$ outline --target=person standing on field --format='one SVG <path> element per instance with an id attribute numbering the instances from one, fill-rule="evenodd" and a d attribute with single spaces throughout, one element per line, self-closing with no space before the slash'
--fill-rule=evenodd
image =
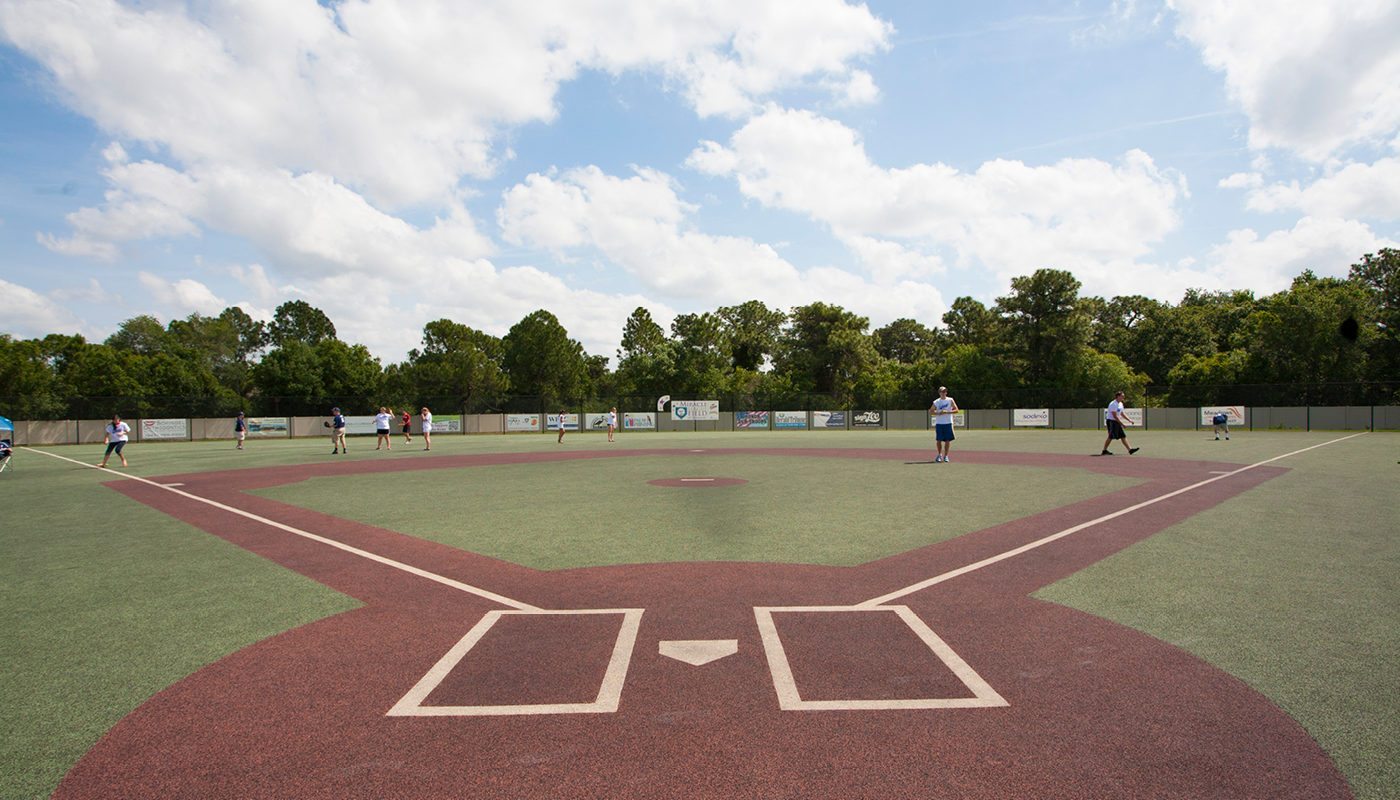
<path id="1" fill-rule="evenodd" d="M 425 445 L 424 450 L 427 451 L 431 450 L 432 415 L 430 411 L 427 407 L 422 407 L 420 414 L 422 435 Z"/>
<path id="2" fill-rule="evenodd" d="M 615 406 L 608 412 L 607 417 L 608 441 L 611 442 L 615 441 L 614 437 L 617 424 L 617 410 Z"/>
<path id="3" fill-rule="evenodd" d="M 934 421 L 936 452 L 935 463 L 946 463 L 950 461 L 949 454 L 950 447 L 955 438 L 953 430 L 954 424 L 954 416 L 959 410 L 955 400 L 949 396 L 947 387 L 941 385 L 938 390 L 938 396 L 933 402 L 930 408 L 930 413 L 934 414 Z"/>
<path id="4" fill-rule="evenodd" d="M 237 441 L 237 445 L 236 449 L 240 450 L 244 449 L 244 443 L 247 433 L 247 424 L 244 412 L 240 411 L 238 414 L 234 424 L 235 437 Z"/>
<path id="5" fill-rule="evenodd" d="M 402 432 L 405 438 L 405 443 L 411 443 L 411 412 L 406 409 L 402 412 L 401 419 Z"/>
<path id="6" fill-rule="evenodd" d="M 333 446 L 332 454 L 337 454 L 343 452 L 348 454 L 348 448 L 345 442 L 345 436 L 346 422 L 340 408 L 336 407 L 332 409 L 332 420 L 326 424 L 332 429 L 331 435 Z"/>
<path id="7" fill-rule="evenodd" d="M 105 468 L 112 453 L 115 452 L 118 456 L 123 467 L 127 467 L 128 463 L 122 451 L 129 438 L 130 428 L 128 424 L 123 421 L 120 415 L 113 415 L 111 422 L 106 425 L 105 430 L 104 443 L 107 448 L 99 467 Z"/>
<path id="8" fill-rule="evenodd" d="M 1105 413 L 1105 421 L 1108 434 L 1100 455 L 1108 456 L 1112 454 L 1108 448 L 1114 439 L 1121 440 L 1130 455 L 1136 453 L 1141 448 L 1134 448 L 1129 445 L 1123 425 L 1133 425 L 1124 414 L 1124 391 L 1118 391 L 1107 407 Z"/>
<path id="9" fill-rule="evenodd" d="M 559 412 L 557 417 L 558 421 L 558 436 L 557 443 L 562 443 L 565 432 L 565 411 Z"/>
<path id="10" fill-rule="evenodd" d="M 375 417 L 375 424 L 377 436 L 377 441 L 376 450 L 379 450 L 382 446 L 389 450 L 392 450 L 392 443 L 390 438 L 392 421 L 394 417 L 392 409 L 384 407 L 380 407 L 379 412 Z"/>

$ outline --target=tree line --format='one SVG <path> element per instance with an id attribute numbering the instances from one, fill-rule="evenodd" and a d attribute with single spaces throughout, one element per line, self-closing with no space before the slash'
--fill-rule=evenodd
<path id="1" fill-rule="evenodd" d="M 447 318 L 425 324 L 420 345 L 402 362 L 384 365 L 364 345 L 342 342 L 327 314 L 300 299 L 279 305 L 270 322 L 257 321 L 235 306 L 215 316 L 196 314 L 164 324 L 148 314 L 127 319 L 101 344 L 61 333 L 27 340 L 0 333 L 0 412 L 22 419 L 128 416 L 224 416 L 243 410 L 256 415 L 321 414 L 333 403 L 356 413 L 388 403 L 402 408 L 431 403 L 439 412 L 533 411 L 614 405 L 643 411 L 660 396 L 718 399 L 730 408 L 922 408 L 939 385 L 951 386 L 963 407 L 1094 406 L 1121 388 L 1133 404 L 1187 406 L 1229 402 L 1256 405 L 1389 404 L 1400 401 L 1400 250 L 1364 255 L 1345 278 L 1320 277 L 1306 270 L 1284 291 L 1257 298 L 1251 290 L 1188 291 L 1177 305 L 1136 295 L 1105 298 L 1080 295 L 1081 283 L 1067 271 L 1046 268 L 1011 281 L 1010 292 L 990 305 L 960 296 L 938 322 L 900 319 L 872 330 L 868 318 L 824 301 L 780 310 L 756 300 L 676 317 L 666 330 L 641 306 L 625 322 L 616 359 L 588 352 L 547 309 L 529 313 L 500 338 Z"/>

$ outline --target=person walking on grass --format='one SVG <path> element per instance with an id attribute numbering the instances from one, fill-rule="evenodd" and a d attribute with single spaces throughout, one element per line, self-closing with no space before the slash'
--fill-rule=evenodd
<path id="1" fill-rule="evenodd" d="M 1129 445 L 1123 425 L 1132 425 L 1124 413 L 1124 406 L 1123 402 L 1125 395 L 1123 391 L 1118 391 L 1105 410 L 1105 422 L 1108 434 L 1100 455 L 1108 456 L 1112 454 L 1108 448 L 1113 440 L 1121 440 L 1129 455 L 1136 453 L 1141 448 L 1134 448 Z"/>
<path id="2" fill-rule="evenodd" d="M 955 400 L 948 396 L 948 388 L 941 385 L 938 390 L 938 396 L 933 402 L 929 410 L 934 416 L 934 423 L 936 452 L 935 463 L 946 463 L 950 461 L 949 454 L 950 447 L 955 438 L 953 430 L 954 416 L 959 410 Z"/>
<path id="3" fill-rule="evenodd" d="M 424 450 L 427 451 L 431 450 L 432 415 L 430 411 L 427 407 L 422 407 L 420 412 L 422 436 L 425 444 Z"/>
<path id="4" fill-rule="evenodd" d="M 608 441 L 613 443 L 617 424 L 617 410 L 614 406 L 607 414 L 607 419 Z"/>
<path id="5" fill-rule="evenodd" d="M 114 451 L 119 457 L 122 467 L 127 467 L 128 463 L 123 453 L 123 449 L 129 438 L 130 428 L 128 424 L 124 422 L 120 416 L 114 414 L 111 421 L 105 427 L 104 443 L 107 448 L 99 467 L 106 468 L 111 455 Z"/>
<path id="6" fill-rule="evenodd" d="M 332 409 L 332 420 L 327 422 L 326 425 L 331 428 L 331 435 L 333 446 L 332 454 L 337 454 L 343 452 L 348 454 L 348 448 L 345 442 L 345 437 L 346 421 L 339 408 L 336 407 Z"/>
<path id="7" fill-rule="evenodd" d="M 405 443 L 411 443 L 411 412 L 405 408 L 401 415 L 401 422 L 402 432 L 405 438 Z"/>
<path id="8" fill-rule="evenodd" d="M 377 437 L 377 444 L 375 449 L 379 450 L 382 446 L 389 450 L 392 450 L 392 443 L 390 437 L 391 426 L 394 416 L 392 409 L 384 407 L 380 407 L 379 412 L 375 418 L 375 422 Z"/>
<path id="9" fill-rule="evenodd" d="M 247 432 L 247 424 L 244 412 L 240 411 L 235 419 L 234 428 L 235 436 L 237 443 L 236 449 L 243 450 Z"/>

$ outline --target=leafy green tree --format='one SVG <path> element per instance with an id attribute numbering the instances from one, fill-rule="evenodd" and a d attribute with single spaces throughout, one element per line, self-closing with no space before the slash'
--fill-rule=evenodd
<path id="1" fill-rule="evenodd" d="M 1004 361 L 975 344 L 956 344 L 945 351 L 941 372 L 940 384 L 949 386 L 960 405 L 969 408 L 1003 408 L 1015 403 L 1009 392 L 1017 386 L 1017 375 Z"/>
<path id="2" fill-rule="evenodd" d="M 1005 326 L 1008 351 L 1024 382 L 1030 386 L 1050 386 L 1063 381 L 1069 376 L 1088 341 L 1089 321 L 1078 302 L 1079 281 L 1069 272 L 1051 269 L 1039 269 L 1029 277 L 1012 278 L 1012 293 L 997 300 L 996 308 Z"/>
<path id="3" fill-rule="evenodd" d="M 423 333 L 423 348 L 409 352 L 409 368 L 414 392 L 424 397 L 450 397 L 463 406 L 470 408 L 482 402 L 489 403 L 505 392 L 509 382 L 503 368 L 504 348 L 501 339 L 447 319 L 440 319 L 426 324 Z"/>
<path id="4" fill-rule="evenodd" d="M 121 322 L 115 333 L 108 337 L 105 344 L 118 350 L 144 355 L 151 355 L 164 351 L 167 346 L 167 332 L 165 327 L 156 317 L 149 315 L 140 315 Z"/>
<path id="5" fill-rule="evenodd" d="M 730 357 L 722 321 L 716 314 L 706 312 L 699 314 L 682 314 L 677 316 L 672 324 L 675 358 L 674 393 L 710 397 L 717 397 L 726 385 Z"/>
<path id="6" fill-rule="evenodd" d="M 323 390 L 329 399 L 337 399 L 342 403 L 368 408 L 372 408 L 382 404 L 378 398 L 381 389 L 382 369 L 380 363 L 363 344 L 351 345 L 337 339 L 326 339 L 317 343 L 313 348 L 320 371 Z"/>
<path id="7" fill-rule="evenodd" d="M 964 296 L 955 299 L 949 311 L 941 317 L 951 344 L 971 344 L 994 351 L 999 348 L 1001 337 L 1001 324 L 995 313 L 973 298 Z"/>
<path id="8" fill-rule="evenodd" d="M 253 368 L 253 377 L 266 406 L 275 411 L 294 414 L 296 409 L 302 409 L 307 413 L 324 413 L 324 409 L 302 407 L 312 401 L 322 401 L 328 397 L 317 352 L 313 346 L 298 340 L 292 340 L 267 352 Z"/>
<path id="9" fill-rule="evenodd" d="M 1252 291 L 1242 290 L 1210 292 L 1190 288 L 1177 308 L 1210 333 L 1214 341 L 1216 350 L 1222 352 L 1233 349 L 1240 344 L 1239 337 L 1245 319 L 1255 310 L 1256 304 Z"/>
<path id="10" fill-rule="evenodd" d="M 619 351 L 616 378 L 619 392 L 628 395 L 657 396 L 671 392 L 675 381 L 676 348 L 660 325 L 656 323 L 647 308 L 637 307 L 625 323 Z"/>
<path id="11" fill-rule="evenodd" d="M 285 302 L 275 310 L 272 322 L 268 329 L 268 342 L 275 347 L 280 347 L 292 341 L 299 341 L 313 346 L 323 341 L 332 340 L 337 336 L 335 327 L 325 313 L 304 301 L 298 300 Z"/>
<path id="12" fill-rule="evenodd" d="M 1370 299 L 1361 284 L 1348 280 L 1316 277 L 1310 270 L 1294 279 L 1290 289 L 1265 298 L 1244 322 L 1242 335 L 1248 355 L 1247 382 L 1263 384 L 1292 384 L 1274 396 L 1270 402 L 1297 402 L 1308 404 L 1359 402 L 1358 383 L 1366 374 L 1366 346 L 1376 334 L 1374 325 L 1360 326 L 1358 341 L 1349 340 L 1339 333 L 1345 319 L 1367 318 Z M 1319 384 L 1346 384 L 1328 388 Z"/>
<path id="13" fill-rule="evenodd" d="M 750 300 L 736 306 L 720 307 L 716 313 L 723 324 L 724 333 L 730 352 L 732 367 L 755 371 L 761 370 L 766 360 L 773 354 L 786 317 L 782 311 L 769 308 L 759 300 Z"/>
<path id="14" fill-rule="evenodd" d="M 1168 304 L 1160 304 L 1149 309 L 1144 317 L 1133 326 L 1120 340 L 1122 349 L 1113 351 L 1136 371 L 1145 373 L 1152 384 L 1166 384 L 1171 369 L 1187 355 L 1204 356 L 1216 352 L 1215 343 L 1210 331 L 1202 325 L 1198 316 Z"/>
<path id="15" fill-rule="evenodd" d="M 1200 356 L 1188 354 L 1170 370 L 1168 377 L 1170 388 L 1168 406 L 1195 406 L 1236 401 L 1237 397 L 1228 396 L 1231 386 L 1239 383 L 1247 368 L 1248 354 L 1243 350 L 1232 350 Z"/>
<path id="16" fill-rule="evenodd" d="M 1368 376 L 1369 380 L 1395 382 L 1400 380 L 1400 250 L 1387 248 L 1376 253 L 1363 255 L 1359 263 L 1352 265 L 1349 275 L 1352 281 L 1363 287 L 1370 299 L 1371 310 L 1366 319 L 1359 319 L 1361 329 L 1359 338 L 1368 338 Z M 1400 402 L 1400 387 L 1392 387 L 1389 395 L 1378 395 L 1373 399 L 1378 402 Z"/>
<path id="17" fill-rule="evenodd" d="M 8 334 L 0 334 L 0 396 L 5 404 L 3 413 L 18 419 L 42 419 L 63 414 L 65 400 L 57 394 L 55 377 L 40 342 L 33 340 L 15 340 Z"/>
<path id="18" fill-rule="evenodd" d="M 1083 348 L 1075 362 L 1070 378 L 1062 388 L 1056 405 L 1067 406 L 1089 406 L 1105 404 L 1117 390 L 1124 390 L 1128 406 L 1146 405 L 1148 376 L 1132 369 L 1116 354 L 1102 353 L 1092 348 Z"/>
<path id="19" fill-rule="evenodd" d="M 780 340 L 775 358 L 775 370 L 787 376 L 797 386 L 813 392 L 834 394 L 842 404 L 853 400 L 855 385 L 861 372 L 878 363 L 879 356 L 868 332 L 868 318 L 847 311 L 839 306 L 816 302 L 808 305 L 793 308 L 789 318 L 789 325 Z"/>
<path id="20" fill-rule="evenodd" d="M 240 308 L 230 306 L 217 316 L 193 314 L 182 320 L 172 320 L 167 329 L 168 340 L 190 356 L 200 360 L 215 376 L 223 387 L 240 396 L 248 397 L 253 391 L 251 369 L 254 357 L 264 346 L 266 339 L 266 326 L 262 322 L 254 320 Z"/>
<path id="21" fill-rule="evenodd" d="M 938 356 L 940 349 L 939 336 L 937 332 L 912 319 L 900 318 L 872 332 L 873 341 L 877 353 L 884 358 L 908 364 Z"/>
<path id="22" fill-rule="evenodd" d="M 503 339 L 503 365 L 513 391 L 518 394 L 541 396 L 548 407 L 579 398 L 584 388 L 586 369 L 583 347 L 577 341 L 570 339 L 566 330 L 551 312 L 539 310 L 528 315 L 512 327 Z"/>

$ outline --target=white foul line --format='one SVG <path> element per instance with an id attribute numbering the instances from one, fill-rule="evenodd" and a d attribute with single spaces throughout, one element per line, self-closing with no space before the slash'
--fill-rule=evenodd
<path id="1" fill-rule="evenodd" d="M 230 506 L 137 476 L 116 472 L 109 472 L 115 476 L 141 482 L 164 490 L 317 542 L 325 544 L 365 558 L 519 610 L 537 612 L 542 610 L 534 606 L 397 561 L 324 537 Z M 29 450 L 93 469 L 100 469 L 100 467 L 46 451 L 25 447 Z"/>
<path id="2" fill-rule="evenodd" d="M 1362 435 L 1368 432 L 1363 432 L 1332 440 L 1278 456 L 1215 476 L 1071 527 L 1018 547 L 911 585 L 902 589 L 857 604 L 854 608 L 869 608 L 887 605 L 892 601 L 962 575 L 1019 555 L 1091 527 L 1218 481 L 1275 461 Z"/>

